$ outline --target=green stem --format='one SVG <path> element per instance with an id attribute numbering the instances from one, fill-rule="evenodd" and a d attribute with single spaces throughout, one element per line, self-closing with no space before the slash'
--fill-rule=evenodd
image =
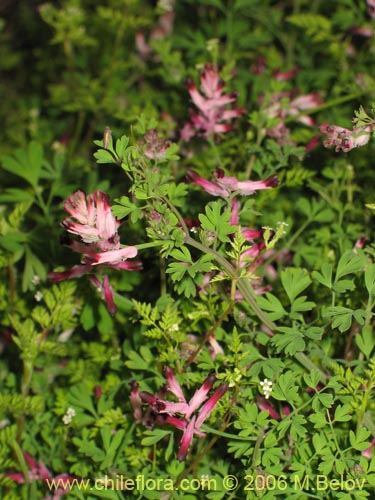
<path id="1" fill-rule="evenodd" d="M 29 477 L 29 473 L 28 468 L 21 449 L 19 445 L 16 440 L 11 440 L 10 444 L 16 456 L 21 469 L 21 471 L 24 477 L 26 485 L 30 483 Z"/>
<path id="2" fill-rule="evenodd" d="M 263 324 L 271 330 L 275 330 L 277 326 L 259 306 L 256 300 L 256 295 L 248 279 L 240 279 L 238 282 L 238 288 L 244 298 L 250 306 L 255 314 L 261 322 Z M 185 243 L 197 249 L 206 254 L 212 254 L 217 262 L 223 269 L 229 278 L 235 277 L 236 273 L 232 265 L 216 251 L 207 247 L 189 236 L 185 239 Z M 293 357 L 309 371 L 314 370 L 318 372 L 322 382 L 326 382 L 327 378 L 325 374 L 302 352 L 298 352 Z"/>

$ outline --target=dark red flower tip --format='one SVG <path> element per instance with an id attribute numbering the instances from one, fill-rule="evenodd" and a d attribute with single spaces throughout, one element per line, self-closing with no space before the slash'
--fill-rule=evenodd
<path id="1" fill-rule="evenodd" d="M 280 183 L 279 179 L 277 175 L 278 174 L 273 174 L 265 180 L 267 187 L 277 187 Z"/>
<path id="2" fill-rule="evenodd" d="M 224 177 L 225 175 L 225 173 L 223 169 L 219 167 L 217 167 L 215 173 L 215 177 L 218 179 L 220 179 Z"/>
<path id="3" fill-rule="evenodd" d="M 210 390 L 216 380 L 216 376 L 214 373 L 210 373 L 212 374 L 209 374 L 203 383 L 202 386 L 205 390 Z"/>
<path id="4" fill-rule="evenodd" d="M 199 177 L 199 176 L 196 172 L 192 170 L 188 170 L 186 173 L 185 178 L 185 182 L 189 183 L 193 182 L 194 183 Z"/>
<path id="5" fill-rule="evenodd" d="M 164 366 L 163 369 L 163 373 L 164 377 L 168 378 L 174 376 L 174 371 L 171 367 L 167 366 Z"/>
<path id="6" fill-rule="evenodd" d="M 149 393 L 146 391 L 141 391 L 139 394 L 140 397 L 142 401 L 146 403 L 151 405 L 155 405 L 157 402 L 158 401 L 156 397 L 150 393 Z"/>
<path id="7" fill-rule="evenodd" d="M 195 84 L 193 80 L 191 79 L 193 78 L 188 77 L 185 82 L 186 86 L 188 89 L 189 90 L 193 90 L 191 89 L 195 88 Z"/>
<path id="8" fill-rule="evenodd" d="M 131 392 L 135 393 L 136 392 L 138 391 L 139 385 L 136 381 L 132 380 L 129 384 Z"/>

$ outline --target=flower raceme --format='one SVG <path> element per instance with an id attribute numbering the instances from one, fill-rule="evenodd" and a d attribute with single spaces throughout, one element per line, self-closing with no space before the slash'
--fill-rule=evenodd
<path id="1" fill-rule="evenodd" d="M 73 241 L 68 246 L 74 251 L 82 254 L 82 264 L 75 266 L 71 269 L 63 272 L 51 272 L 48 276 L 51 281 L 56 282 L 81 276 L 85 274 L 93 274 L 90 278 L 92 282 L 102 293 L 110 313 L 114 314 L 116 309 L 114 304 L 112 287 L 111 289 L 107 275 L 101 280 L 94 274 L 105 267 L 121 270 L 138 271 L 142 268 L 140 261 L 126 262 L 127 259 L 137 256 L 137 248 L 133 246 L 121 248 L 118 230 L 120 223 L 112 214 L 108 196 L 99 190 L 87 196 L 82 191 L 78 191 L 64 201 L 64 207 L 70 216 L 62 222 L 67 231 L 80 237 L 83 242 Z"/>
<path id="2" fill-rule="evenodd" d="M 185 397 L 181 387 L 175 377 L 173 369 L 169 367 L 165 367 L 163 373 L 167 380 L 167 390 L 177 398 L 177 402 L 168 401 L 145 391 L 138 392 L 138 386 L 132 385 L 131 400 L 137 421 L 140 422 L 140 401 L 149 404 L 156 416 L 156 422 L 165 424 L 169 424 L 178 429 L 183 431 L 179 449 L 177 454 L 177 458 L 180 462 L 185 460 L 194 435 L 202 436 L 206 435 L 200 429 L 202 425 L 212 412 L 220 398 L 225 394 L 228 388 L 228 384 L 222 384 L 215 389 L 211 396 L 207 399 L 209 391 L 211 390 L 216 379 L 215 374 L 210 374 L 188 402 Z M 199 412 L 195 415 L 194 413 L 200 408 Z"/>
<path id="3" fill-rule="evenodd" d="M 338 152 L 340 151 L 347 152 L 357 147 L 365 146 L 370 141 L 371 133 L 375 126 L 375 124 L 357 127 L 350 130 L 339 126 L 323 123 L 320 127 L 320 133 L 326 134 L 327 138 L 324 143 L 325 147 L 335 146 L 335 151 Z"/>
<path id="4" fill-rule="evenodd" d="M 190 122 L 185 125 L 181 131 L 181 138 L 186 142 L 196 135 L 202 135 L 207 139 L 222 133 L 226 133 L 232 129 L 232 125 L 228 123 L 223 123 L 238 117 L 244 113 L 244 109 L 236 107 L 232 105 L 231 109 L 227 109 L 227 105 L 233 103 L 237 97 L 237 93 L 223 94 L 223 83 L 219 76 L 218 69 L 214 64 L 206 64 L 205 68 L 201 75 L 201 88 L 203 95 L 198 91 L 194 83 L 190 78 L 188 81 L 188 90 L 192 100 L 199 112 L 192 112 L 190 116 Z"/>
<path id="5" fill-rule="evenodd" d="M 259 190 L 270 189 L 279 185 L 279 181 L 276 174 L 272 175 L 265 180 L 255 181 L 240 181 L 236 178 L 231 176 L 225 176 L 224 172 L 221 168 L 217 168 L 213 175 L 215 180 L 216 181 L 212 182 L 199 176 L 195 171 L 189 170 L 186 175 L 187 180 L 202 187 L 205 191 L 214 196 L 229 197 L 232 192 L 238 192 L 242 195 L 251 195 Z"/>

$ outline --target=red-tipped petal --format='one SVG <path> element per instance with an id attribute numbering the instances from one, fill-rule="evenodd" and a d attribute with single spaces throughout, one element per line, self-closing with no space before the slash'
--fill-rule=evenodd
<path id="1" fill-rule="evenodd" d="M 196 429 L 198 430 L 201 426 L 206 418 L 208 418 L 211 413 L 215 407 L 219 399 L 225 394 L 228 389 L 228 384 L 221 384 L 214 392 L 207 402 L 203 406 L 200 411 L 198 417 L 196 421 Z"/>
<path id="2" fill-rule="evenodd" d="M 190 447 L 193 437 L 194 430 L 196 417 L 194 416 L 189 423 L 186 428 L 184 432 L 180 443 L 180 447 L 177 454 L 177 460 L 180 461 L 184 461 L 186 458 L 188 451 L 189 447 Z"/>

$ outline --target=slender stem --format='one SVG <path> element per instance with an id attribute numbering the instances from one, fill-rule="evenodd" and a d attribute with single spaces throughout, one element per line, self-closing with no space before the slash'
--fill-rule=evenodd
<path id="1" fill-rule="evenodd" d="M 277 326 L 259 306 L 256 300 L 256 295 L 248 279 L 242 279 L 244 278 L 238 280 L 238 288 L 244 298 L 251 307 L 253 311 L 262 323 L 271 330 L 275 330 Z M 204 253 L 212 254 L 217 262 L 221 265 L 223 269 L 230 278 L 235 277 L 235 270 L 231 264 L 215 250 L 207 247 L 189 236 L 185 240 L 186 244 L 198 249 Z M 325 374 L 302 352 L 298 352 L 293 357 L 309 371 L 314 370 L 318 372 L 322 382 L 326 382 L 327 378 Z"/>
<path id="2" fill-rule="evenodd" d="M 202 348 L 209 339 L 211 335 L 213 335 L 215 331 L 222 323 L 226 316 L 228 316 L 232 310 L 234 306 L 234 302 L 231 302 L 227 309 L 225 310 L 213 326 L 209 329 L 204 337 L 201 341 L 197 348 L 186 361 L 183 371 L 186 371 L 187 367 L 195 360 Z"/>

